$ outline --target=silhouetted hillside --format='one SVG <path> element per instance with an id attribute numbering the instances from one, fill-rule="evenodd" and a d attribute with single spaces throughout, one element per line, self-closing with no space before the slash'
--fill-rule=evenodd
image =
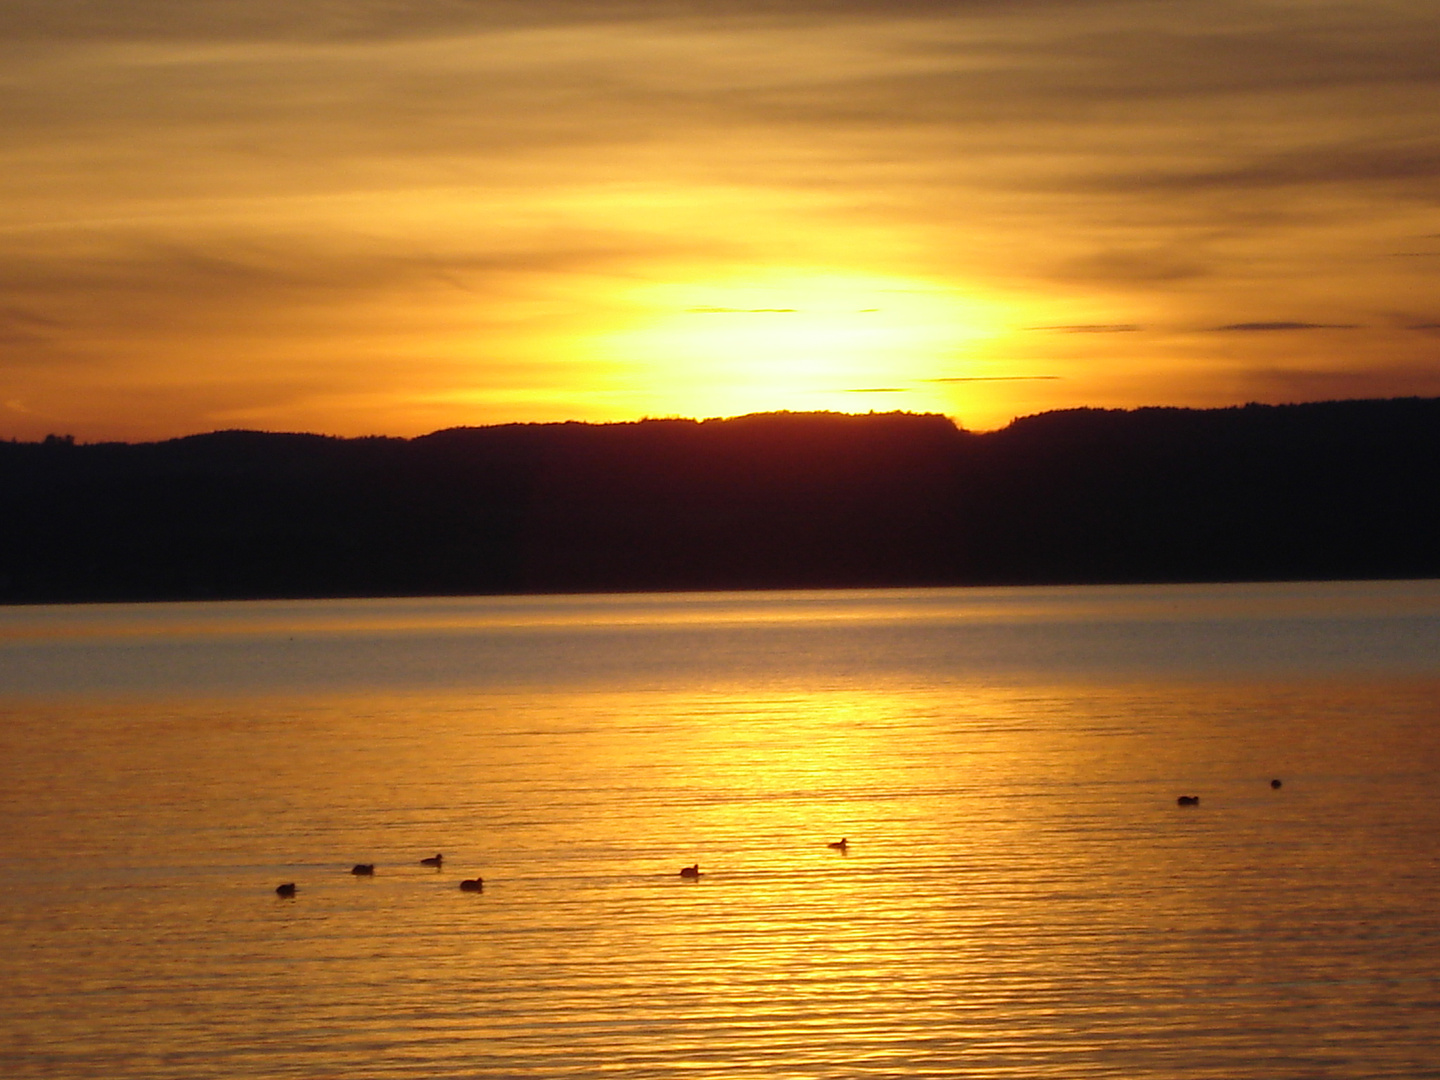
<path id="1" fill-rule="evenodd" d="M 226 432 L 150 444 L 0 443 L 0 601 L 37 601 L 620 590 L 1437 576 L 1440 572 L 1440 398 L 1213 409 L 1071 410 L 1025 418 L 998 432 L 976 435 L 933 415 L 770 414 L 711 421 L 656 420 L 614 425 L 551 424 L 452 429 L 411 440 Z"/>

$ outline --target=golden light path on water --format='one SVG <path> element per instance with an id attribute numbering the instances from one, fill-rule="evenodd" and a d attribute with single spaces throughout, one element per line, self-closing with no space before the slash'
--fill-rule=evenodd
<path id="1" fill-rule="evenodd" d="M 1256 643 L 1311 620 L 1364 656 L 1384 610 L 1434 618 L 1425 585 L 1158 590 L 998 591 L 982 596 L 797 594 L 790 602 L 836 615 L 798 632 L 777 596 L 442 602 L 349 604 L 372 629 L 337 635 L 330 606 L 97 610 L 60 635 L 54 612 L 9 613 L 46 628 L 34 650 L 4 644 L 0 661 L 14 678 L 42 652 L 89 657 L 104 678 L 109 654 L 174 674 L 179 693 L 9 694 L 0 700 L 0 804 L 10 828 L 0 849 L 4 935 L 0 1069 L 8 1076 L 206 1077 L 747 1076 L 1419 1077 L 1435 1073 L 1440 813 L 1431 790 L 1440 761 L 1433 648 L 1406 670 L 1181 671 L 1087 675 L 1072 657 L 1118 624 L 1135 650 L 1187 611 L 1192 646 L 1216 633 Z M 385 647 L 418 662 L 458 633 L 481 681 L 428 686 L 302 685 L 278 659 L 308 635 L 317 672 L 338 648 L 361 648 L 385 611 L 400 625 L 444 623 L 450 636 L 390 631 Z M 1051 629 L 1015 654 L 1032 665 L 961 670 L 952 651 L 914 649 L 954 621 L 889 619 L 885 612 L 953 609 L 964 599 L 972 619 Z M 549 631 L 506 626 L 554 677 L 546 689 L 518 661 L 508 685 L 453 622 L 458 610 L 511 619 L 517 609 L 554 615 Z M 723 616 L 718 637 L 680 619 L 639 639 L 632 630 L 647 604 L 658 620 L 697 604 Z M 184 646 L 95 630 L 149 619 L 182 625 Z M 195 680 L 195 648 L 225 671 L 206 689 Z M 226 649 L 246 658 L 250 690 L 237 690 Z M 925 660 L 927 672 L 881 662 L 895 648 Z M 1349 630 L 1319 613 L 1349 595 Z M 266 634 L 223 634 L 250 618 L 269 625 Z M 458 881 L 480 875 L 483 893 L 461 893 Z M 282 880 L 299 884 L 292 901 L 273 895 Z M 375 862 L 374 878 L 349 874 L 355 862 Z M 1261 628 L 1244 637 L 1237 609 Z M 1032 663 L 1040 639 L 1053 665 Z"/>

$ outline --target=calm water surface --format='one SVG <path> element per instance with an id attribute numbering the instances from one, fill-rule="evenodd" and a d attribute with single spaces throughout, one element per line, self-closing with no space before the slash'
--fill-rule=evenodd
<path id="1" fill-rule="evenodd" d="M 0 1074 L 9 1077 L 831 1077 L 1440 1078 L 1440 582 L 517 598 L 0 608 Z M 484 893 L 461 893 L 458 881 L 479 875 Z M 360 861 L 377 863 L 373 879 L 348 873 Z"/>

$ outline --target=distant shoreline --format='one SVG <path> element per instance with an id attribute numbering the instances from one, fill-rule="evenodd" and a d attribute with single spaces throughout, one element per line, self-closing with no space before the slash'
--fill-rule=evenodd
<path id="1" fill-rule="evenodd" d="M 445 430 L 410 440 L 223 431 L 156 443 L 0 442 L 0 603 L 562 594 L 938 586 L 1117 584 L 1418 579 L 1440 577 L 1440 399 L 1406 398 L 1221 409 L 1068 410 L 1026 417 L 997 432 L 971 433 L 936 414 L 774 413 L 707 421 L 648 420 L 619 424 L 518 424 Z"/>

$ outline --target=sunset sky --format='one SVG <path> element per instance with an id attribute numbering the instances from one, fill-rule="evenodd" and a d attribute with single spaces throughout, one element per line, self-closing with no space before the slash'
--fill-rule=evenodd
<path id="1" fill-rule="evenodd" d="M 1195 405 L 1440 393 L 1440 11 L 1434 0 L 730 0 L 7 0 L 0 15 L 0 437 L 140 440 L 227 428 L 404 435 L 475 423 L 725 415 L 779 409 L 940 411 L 977 431 L 1041 410 L 1077 406 Z"/>

